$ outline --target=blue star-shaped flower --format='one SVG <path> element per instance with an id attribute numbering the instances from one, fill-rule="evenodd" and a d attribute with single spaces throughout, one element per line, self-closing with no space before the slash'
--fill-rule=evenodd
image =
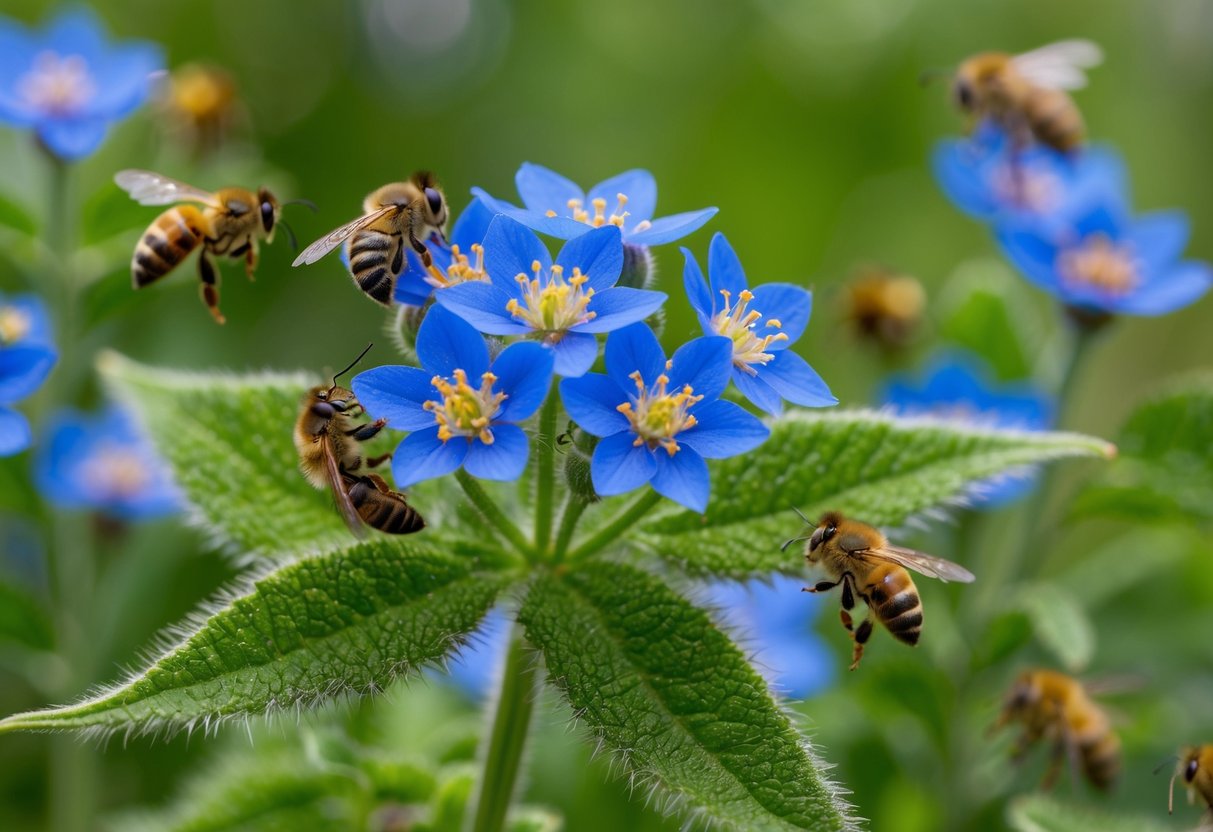
<path id="1" fill-rule="evenodd" d="M 45 500 L 64 508 L 93 510 L 121 520 L 138 521 L 175 513 L 181 509 L 183 500 L 169 470 L 127 412 L 112 406 L 101 414 L 89 415 L 70 410 L 62 410 L 52 418 L 46 432 L 46 438 L 35 464 L 35 481 Z"/>
<path id="2" fill-rule="evenodd" d="M 486 334 L 534 336 L 555 354 L 555 373 L 565 377 L 579 376 L 588 370 L 598 355 L 596 334 L 610 332 L 650 316 L 668 297 L 660 292 L 616 286 L 624 260 L 619 230 L 612 225 L 596 229 L 567 242 L 553 263 L 549 252 L 535 234 L 519 222 L 504 216 L 494 218 L 484 239 L 484 264 L 491 282 L 465 282 L 436 292 L 435 300 Z"/>
<path id="3" fill-rule="evenodd" d="M 418 331 L 416 351 L 423 368 L 387 365 L 358 374 L 351 387 L 366 411 L 398 430 L 411 431 L 393 455 L 392 470 L 397 487 L 403 488 L 420 481 L 445 475 L 463 466 L 469 474 L 482 479 L 507 481 L 519 478 L 525 467 L 529 449 L 526 434 L 515 424 L 530 417 L 544 400 L 552 379 L 553 354 L 536 343 L 523 342 L 510 345 L 490 364 L 489 352 L 482 336 L 470 325 L 443 307 L 435 306 L 428 311 Z"/>
<path id="4" fill-rule="evenodd" d="M 21 295 L 6 299 L 0 294 L 0 456 L 9 456 L 25 450 L 32 441 L 31 429 L 25 417 L 11 408 L 38 389 L 49 374 L 57 359 L 46 309 L 41 300 L 34 295 Z"/>
<path id="5" fill-rule="evenodd" d="M 637 322 L 610 335 L 605 349 L 606 375 L 594 373 L 561 381 L 560 392 L 567 413 L 582 429 L 601 438 L 591 458 L 591 476 L 595 491 L 604 496 L 624 493 L 650 482 L 657 492 L 693 510 L 703 513 L 709 496 L 709 475 L 705 459 L 730 457 L 754 449 L 767 438 L 770 429 L 738 405 L 717 399 L 728 384 L 731 342 L 719 336 L 697 338 L 679 348 L 668 363 L 656 336 L 645 324 Z"/>
<path id="6" fill-rule="evenodd" d="M 837 401 L 825 383 L 803 358 L 788 348 L 801 336 L 808 324 L 812 302 L 811 292 L 801 287 L 782 283 L 765 284 L 750 290 L 739 259 L 723 234 L 718 232 L 711 241 L 708 264 L 710 288 L 693 254 L 682 248 L 685 259 L 684 286 L 706 335 L 723 335 L 733 344 L 732 379 L 740 391 L 759 408 L 776 415 L 781 412 L 783 399 L 802 406 L 819 407 L 835 405 Z"/>
<path id="7" fill-rule="evenodd" d="M 479 199 L 473 199 L 456 220 L 445 244 L 434 236 L 426 242 L 434 267 L 444 278 L 439 280 L 426 268 L 412 247 L 406 247 L 406 264 L 396 283 L 394 298 L 399 303 L 422 307 L 429 299 L 435 289 L 471 280 L 488 280 L 483 264 L 483 241 L 494 215 Z M 343 249 L 342 258 L 347 257 Z"/>
<path id="8" fill-rule="evenodd" d="M 163 69 L 163 56 L 159 46 L 139 40 L 108 44 L 103 25 L 87 7 L 73 7 L 59 13 L 43 31 L 31 31 L 11 19 L 0 18 L 0 121 L 19 127 L 33 127 L 43 145 L 58 157 L 71 161 L 91 154 L 101 144 L 109 124 L 128 115 L 149 97 L 153 74 Z"/>
<path id="9" fill-rule="evenodd" d="M 648 247 L 675 241 L 702 227 L 718 211 L 715 207 L 654 219 L 657 195 L 656 183 L 651 173 L 641 169 L 630 170 L 595 185 L 587 194 L 573 182 L 549 169 L 533 163 L 523 163 L 516 175 L 516 184 L 525 208 L 520 208 L 491 196 L 478 187 L 471 191 L 495 212 L 507 215 L 538 232 L 561 239 L 573 239 L 595 228 L 611 225 L 620 228 L 624 245 Z"/>

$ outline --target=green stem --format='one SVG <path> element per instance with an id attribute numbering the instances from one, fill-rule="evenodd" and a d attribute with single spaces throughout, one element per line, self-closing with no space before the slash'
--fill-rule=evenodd
<path id="1" fill-rule="evenodd" d="M 579 519 L 588 505 L 587 501 L 570 491 L 567 496 L 563 510 L 555 544 L 553 563 L 560 563 L 566 554 Z"/>
<path id="2" fill-rule="evenodd" d="M 537 438 L 537 480 L 534 535 L 536 553 L 542 558 L 547 552 L 551 538 L 551 532 L 554 503 L 553 497 L 555 472 L 554 467 L 556 425 L 559 412 L 559 400 L 554 380 L 542 409 L 539 421 L 539 434 Z"/>
<path id="3" fill-rule="evenodd" d="M 475 808 L 471 828 L 472 832 L 497 832 L 503 828 L 522 764 L 522 758 L 537 692 L 538 673 L 536 660 L 524 642 L 521 626 L 515 623 L 504 669 L 503 680 L 488 746 L 483 756 L 484 767 L 475 802 Z"/>
<path id="4" fill-rule="evenodd" d="M 651 489 L 634 501 L 631 505 L 616 516 L 613 520 L 574 550 L 569 556 L 569 561 L 575 561 L 597 552 L 618 539 L 629 528 L 646 514 L 662 500 L 662 496 Z"/>
<path id="5" fill-rule="evenodd" d="M 477 480 L 461 468 L 456 473 L 456 478 L 467 496 L 480 512 L 490 527 L 496 531 L 518 551 L 527 561 L 534 557 L 534 550 L 519 529 L 504 513 L 501 509 L 484 490 Z"/>

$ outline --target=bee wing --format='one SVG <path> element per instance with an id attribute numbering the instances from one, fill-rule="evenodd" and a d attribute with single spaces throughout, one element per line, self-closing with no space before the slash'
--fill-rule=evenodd
<path id="1" fill-rule="evenodd" d="M 856 551 L 853 555 L 871 561 L 889 561 L 922 574 L 945 582 L 952 581 L 967 583 L 975 581 L 975 576 L 965 568 L 953 562 L 914 550 L 887 544 L 883 547 Z"/>
<path id="2" fill-rule="evenodd" d="M 402 210 L 403 206 L 393 204 L 382 207 L 373 212 L 358 218 L 340 227 L 314 242 L 301 252 L 291 265 L 311 264 L 318 261 L 354 234 L 392 212 L 398 212 Z"/>
<path id="3" fill-rule="evenodd" d="M 1103 53 L 1095 43 L 1087 40 L 1075 39 L 1056 42 L 1016 56 L 1012 60 L 1013 67 L 1026 79 L 1043 87 L 1060 90 L 1080 89 L 1086 86 L 1087 80 L 1084 70 L 1102 63 Z"/>
<path id="4" fill-rule="evenodd" d="M 141 205 L 164 205 L 184 201 L 194 201 L 216 206 L 220 205 L 214 194 L 159 174 L 145 170 L 130 169 L 120 171 L 114 175 L 114 182 Z"/>
<path id="5" fill-rule="evenodd" d="M 326 470 L 334 499 L 343 518 L 353 534 L 359 538 L 365 537 L 365 529 L 362 521 L 348 494 L 345 478 L 341 472 L 337 460 L 327 436 L 323 435 L 321 439 Z"/>

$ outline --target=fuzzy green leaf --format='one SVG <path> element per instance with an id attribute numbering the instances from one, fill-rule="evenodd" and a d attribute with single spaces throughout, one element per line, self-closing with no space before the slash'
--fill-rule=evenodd
<path id="1" fill-rule="evenodd" d="M 1007 822 L 1015 832 L 1167 832 L 1171 827 L 1142 816 L 1127 815 L 1122 812 L 1112 813 L 1087 806 L 1075 806 L 1043 794 L 1033 794 L 1009 802 L 1007 809 Z"/>
<path id="2" fill-rule="evenodd" d="M 1094 626 L 1074 595 L 1051 584 L 1041 583 L 1027 588 L 1019 597 L 1017 606 L 1027 614 L 1037 638 L 1045 648 L 1049 650 L 1068 671 L 1074 673 L 1084 670 L 1094 654 L 1096 643 Z"/>
<path id="3" fill-rule="evenodd" d="M 844 411 L 827 414 L 792 413 L 773 422 L 771 437 L 754 452 L 718 462 L 712 469 L 712 497 L 704 516 L 688 511 L 667 511 L 641 524 L 640 541 L 691 574 L 708 574 L 743 579 L 776 571 L 798 572 L 802 564 L 798 551 L 780 552 L 781 544 L 805 528 L 792 509 L 799 509 L 813 520 L 825 510 L 838 510 L 879 526 L 899 525 L 914 515 L 941 504 L 963 502 L 967 490 L 1002 472 L 1065 457 L 1113 455 L 1115 448 L 1102 440 L 1077 434 L 982 429 L 936 420 L 894 418 L 865 411 Z"/>
<path id="4" fill-rule="evenodd" d="M 740 829 L 846 829 L 854 826 L 849 810 L 824 775 L 805 738 L 796 731 L 739 649 L 716 627 L 707 613 L 678 595 L 653 576 L 622 564 L 598 561 L 558 578 L 545 576 L 535 582 L 519 614 L 529 641 L 543 652 L 549 679 L 561 690 L 579 719 L 615 754 L 638 783 L 655 787 L 660 798 L 711 824 Z"/>
<path id="5" fill-rule="evenodd" d="M 332 697 L 380 690 L 398 677 L 442 660 L 456 649 L 487 612 L 504 582 L 500 577 L 474 573 L 467 560 L 455 558 L 421 542 L 376 541 L 289 564 L 273 571 L 204 619 L 195 620 L 188 635 L 135 676 L 74 705 L 16 715 L 0 721 L 0 732 L 19 730 L 165 731 L 211 725 L 229 717 L 256 715 L 283 708 L 306 707 Z"/>

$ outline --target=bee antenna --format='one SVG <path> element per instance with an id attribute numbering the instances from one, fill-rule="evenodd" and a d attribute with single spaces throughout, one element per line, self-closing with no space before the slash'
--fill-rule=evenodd
<path id="1" fill-rule="evenodd" d="M 298 243 L 296 235 L 290 225 L 283 219 L 279 219 L 277 223 L 284 228 L 288 239 L 288 243 L 293 251 L 298 251 Z"/>
<path id="2" fill-rule="evenodd" d="M 1167 766 L 1176 762 L 1178 762 L 1179 758 L 1176 754 L 1166 758 L 1152 771 L 1155 776 L 1163 770 Z"/>
<path id="3" fill-rule="evenodd" d="M 807 537 L 801 536 L 790 539 L 784 542 L 780 548 L 780 552 L 785 552 L 789 546 L 794 543 L 808 539 Z"/>
<path id="4" fill-rule="evenodd" d="M 302 205 L 309 208 L 314 213 L 318 213 L 318 206 L 310 200 L 306 199 L 295 199 L 282 203 L 283 206 L 296 205 Z"/>
<path id="5" fill-rule="evenodd" d="M 938 78 L 952 75 L 952 69 L 933 68 L 922 71 L 918 79 L 918 83 L 920 87 L 926 87 Z"/>
<path id="6" fill-rule="evenodd" d="M 816 525 L 797 507 L 792 505 L 792 509 L 802 520 L 807 525 L 812 526 Z"/>
<path id="7" fill-rule="evenodd" d="M 355 360 L 342 370 L 333 376 L 331 390 L 336 387 L 337 378 L 339 378 L 358 364 L 361 360 L 370 350 L 373 346 L 373 342 L 370 342 L 364 349 Z"/>

